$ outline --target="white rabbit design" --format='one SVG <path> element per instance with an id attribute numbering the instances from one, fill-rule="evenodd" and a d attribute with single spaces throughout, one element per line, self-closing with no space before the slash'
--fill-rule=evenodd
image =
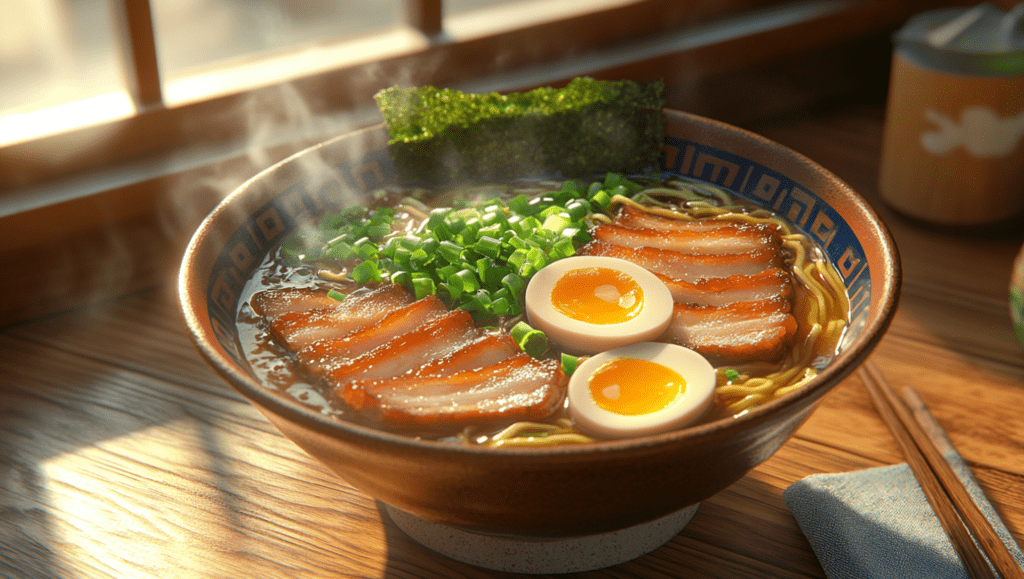
<path id="1" fill-rule="evenodd" d="M 988 106 L 968 106 L 961 110 L 959 125 L 950 117 L 931 108 L 925 110 L 925 118 L 937 126 L 938 130 L 921 133 L 920 141 L 925 150 L 936 155 L 943 155 L 962 145 L 971 155 L 982 159 L 1006 156 L 1014 151 L 1024 132 L 1024 110 L 1014 116 L 1002 117 Z"/>

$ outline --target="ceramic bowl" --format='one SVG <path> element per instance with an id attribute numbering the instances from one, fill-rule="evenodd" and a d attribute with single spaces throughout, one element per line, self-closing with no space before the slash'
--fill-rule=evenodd
<path id="1" fill-rule="evenodd" d="M 1014 329 L 1022 344 L 1024 344 L 1024 247 L 1023 245 L 1015 260 L 1012 269 L 1009 291 L 1009 299 L 1011 318 Z"/>
<path id="2" fill-rule="evenodd" d="M 198 350 L 224 380 L 253 403 L 279 431 L 350 484 L 388 506 L 430 523 L 504 536 L 567 537 L 610 532 L 656 520 L 687 509 L 731 485 L 778 450 L 814 409 L 817 402 L 864 360 L 880 338 L 892 317 L 900 286 L 899 256 L 892 238 L 873 210 L 848 186 L 809 159 L 757 135 L 715 121 L 667 110 L 662 168 L 712 183 L 780 213 L 821 243 L 849 288 L 853 321 L 836 360 L 802 388 L 744 414 L 679 431 L 627 440 L 561 447 L 520 449 L 480 447 L 412 439 L 326 417 L 257 382 L 239 349 L 235 318 L 242 286 L 266 254 L 300 224 L 342 204 L 366 203 L 373 191 L 390 182 L 395 176 L 383 125 L 341 136 L 298 154 L 258 174 L 225 199 L 198 228 L 184 256 L 179 279 L 180 305 Z"/>

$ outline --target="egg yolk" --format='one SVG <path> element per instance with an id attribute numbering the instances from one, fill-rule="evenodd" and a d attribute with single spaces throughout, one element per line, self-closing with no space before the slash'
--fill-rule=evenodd
<path id="1" fill-rule="evenodd" d="M 634 318 L 642 311 L 644 293 L 639 283 L 627 274 L 613 269 L 600 267 L 572 269 L 556 281 L 551 293 L 551 302 L 556 310 L 573 319 L 593 324 L 611 324 L 622 323 Z"/>
<path id="2" fill-rule="evenodd" d="M 592 373 L 588 382 L 589 388 L 594 401 L 601 407 L 611 412 L 624 415 L 645 415 L 665 408 L 686 391 L 686 381 L 678 372 L 664 365 L 648 360 L 624 357 L 609 360 Z"/>

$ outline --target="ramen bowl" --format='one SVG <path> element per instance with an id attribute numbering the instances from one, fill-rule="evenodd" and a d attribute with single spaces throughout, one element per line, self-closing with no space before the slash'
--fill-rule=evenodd
<path id="1" fill-rule="evenodd" d="M 752 133 L 687 113 L 667 110 L 662 169 L 711 183 L 781 215 L 818 242 L 847 285 L 850 302 L 850 324 L 836 358 L 808 383 L 780 398 L 735 416 L 672 432 L 624 440 L 539 448 L 498 448 L 426 440 L 385 432 L 329 417 L 258 381 L 241 350 L 235 322 L 243 287 L 263 258 L 297 227 L 340 205 L 368 204 L 374 192 L 392 182 L 395 174 L 383 125 L 340 136 L 298 154 L 258 174 L 225 199 L 198 228 L 184 256 L 179 279 L 180 305 L 197 349 L 219 375 L 259 409 L 280 432 L 351 485 L 387 506 L 398 525 L 426 544 L 441 531 L 466 543 L 468 551 L 481 552 L 484 543 L 523 539 L 533 544 L 569 545 L 588 536 L 620 541 L 633 529 L 641 551 L 651 548 L 650 537 L 661 531 L 668 538 L 682 526 L 699 503 L 731 485 L 778 450 L 811 413 L 820 399 L 863 361 L 881 337 L 893 314 L 900 287 L 899 255 L 890 234 L 870 206 L 842 181 L 804 156 Z"/>

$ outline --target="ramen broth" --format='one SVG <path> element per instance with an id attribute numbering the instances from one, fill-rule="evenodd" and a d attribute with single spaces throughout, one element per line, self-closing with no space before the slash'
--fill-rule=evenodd
<path id="1" fill-rule="evenodd" d="M 628 211 L 643 219 L 674 219 L 690 222 L 753 224 L 778 232 L 787 279 L 785 283 L 793 289 L 785 308 L 795 323 L 785 350 L 772 359 L 712 360 L 717 380 L 712 408 L 703 418 L 703 422 L 738 414 L 798 388 L 834 359 L 847 324 L 848 300 L 841 279 L 817 245 L 780 217 L 711 186 L 674 177 L 666 180 L 637 179 L 630 193 L 613 198 L 604 210 L 594 210 L 583 219 L 590 229 L 616 223 L 616 216 Z M 328 416 L 379 427 L 350 408 L 320 376 L 312 374 L 270 331 L 266 317 L 257 314 L 249 300 L 256 293 L 273 288 L 318 288 L 347 294 L 388 283 L 386 270 L 382 280 L 361 284 L 351 278 L 355 259 L 344 263 L 321 258 L 311 262 L 301 262 L 280 247 L 265 259 L 245 287 L 238 311 L 239 338 L 245 355 L 259 381 Z M 433 191 L 392 188 L 379 192 L 380 207 L 394 207 L 389 236 L 406 235 L 417 231 L 429 217 L 433 207 L 471 206 L 483 200 L 542 197 L 560 187 L 559 183 L 526 182 L 509 185 Z M 457 432 L 409 431 L 404 434 L 476 444 L 526 446 L 589 442 L 595 438 L 574 427 L 564 398 L 544 420 L 512 421 L 508 424 L 470 425 Z M 525 318 L 520 306 L 508 315 L 474 311 L 474 323 L 506 333 Z M 585 235 L 574 240 L 574 251 L 594 251 L 599 242 Z M 563 349 L 553 343 L 539 357 L 560 360 Z M 689 315 L 699 315 L 701 308 L 691 308 Z"/>

